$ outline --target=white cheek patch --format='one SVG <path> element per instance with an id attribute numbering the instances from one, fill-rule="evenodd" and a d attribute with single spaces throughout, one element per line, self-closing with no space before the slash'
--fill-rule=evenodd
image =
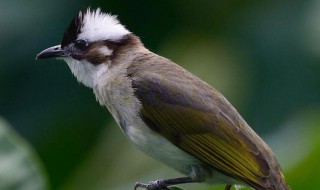
<path id="1" fill-rule="evenodd" d="M 111 50 L 107 47 L 103 46 L 105 47 L 100 47 L 98 50 L 99 52 L 105 56 L 111 56 L 113 52 L 113 50 Z"/>

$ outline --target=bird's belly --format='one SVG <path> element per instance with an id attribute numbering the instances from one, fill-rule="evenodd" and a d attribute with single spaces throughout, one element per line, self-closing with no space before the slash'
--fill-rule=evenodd
<path id="1" fill-rule="evenodd" d="M 153 131 L 148 128 L 144 123 L 143 123 L 138 126 L 130 126 L 126 127 L 126 131 L 125 132 L 129 139 L 133 141 L 140 149 L 152 157 L 160 161 L 177 170 L 186 175 L 190 175 L 192 171 L 192 166 L 198 165 L 200 164 L 199 160 L 190 155 L 179 148 L 173 144 L 165 138 Z"/>
<path id="2" fill-rule="evenodd" d="M 239 181 L 229 177 L 221 173 L 207 165 L 207 166 L 202 162 L 196 158 L 180 149 L 165 138 L 154 132 L 143 123 L 138 126 L 127 126 L 125 132 L 128 137 L 143 151 L 154 158 L 164 163 L 182 173 L 190 177 L 194 178 L 201 177 L 206 182 L 212 184 L 239 184 Z"/>

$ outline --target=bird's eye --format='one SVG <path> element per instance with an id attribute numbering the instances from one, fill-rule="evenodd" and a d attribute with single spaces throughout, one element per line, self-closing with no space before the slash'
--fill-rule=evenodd
<path id="1" fill-rule="evenodd" d="M 78 49 L 83 50 L 87 48 L 89 44 L 86 40 L 85 40 L 80 39 L 76 41 L 75 44 L 75 45 Z"/>

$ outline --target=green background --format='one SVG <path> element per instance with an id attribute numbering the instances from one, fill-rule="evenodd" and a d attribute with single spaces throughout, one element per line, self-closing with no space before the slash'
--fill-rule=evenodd
<path id="1" fill-rule="evenodd" d="M 147 182 L 157 178 L 179 177 L 178 173 L 143 154 L 126 139 L 105 108 L 99 106 L 91 90 L 78 84 L 65 63 L 57 60 L 35 60 L 36 54 L 46 48 L 60 43 L 65 29 L 75 14 L 80 10 L 89 6 L 101 7 L 103 11 L 118 15 L 121 22 L 131 31 L 140 37 L 147 48 L 174 61 L 209 83 L 225 95 L 257 133 L 262 136 L 275 152 L 292 189 L 313 189 L 320 186 L 319 174 L 320 142 L 319 134 L 320 111 L 320 1 L 312 0 L 294 0 L 270 1 L 238 0 L 160 1 L 119 1 L 115 0 L 95 1 L 78 1 L 46 0 L 20 1 L 0 0 L 0 114 L 24 140 L 21 144 L 29 144 L 38 158 L 35 160 L 46 174 L 42 174 L 51 189 L 67 190 L 104 189 L 121 190 L 132 189 L 135 181 Z M 184 185 L 184 189 L 213 189 L 205 185 Z M 0 168 L 4 163 L 0 161 Z"/>

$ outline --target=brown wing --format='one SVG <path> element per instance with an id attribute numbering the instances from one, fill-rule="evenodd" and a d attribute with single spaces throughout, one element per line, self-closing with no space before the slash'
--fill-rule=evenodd
<path id="1" fill-rule="evenodd" d="M 142 104 L 141 114 L 145 121 L 152 129 L 165 137 L 174 144 L 186 152 L 190 154 L 214 168 L 234 178 L 239 179 L 258 189 L 266 189 L 269 185 L 267 179 L 270 174 L 270 170 L 264 156 L 260 151 L 267 152 L 265 144 L 251 129 L 227 100 L 221 94 L 199 79 L 178 66 L 172 63 L 167 64 L 165 59 L 164 62 L 154 63 L 149 63 L 148 67 L 148 71 L 143 70 L 143 65 L 136 63 L 128 69 L 136 95 L 140 100 Z M 157 73 L 161 68 L 161 74 Z"/>

